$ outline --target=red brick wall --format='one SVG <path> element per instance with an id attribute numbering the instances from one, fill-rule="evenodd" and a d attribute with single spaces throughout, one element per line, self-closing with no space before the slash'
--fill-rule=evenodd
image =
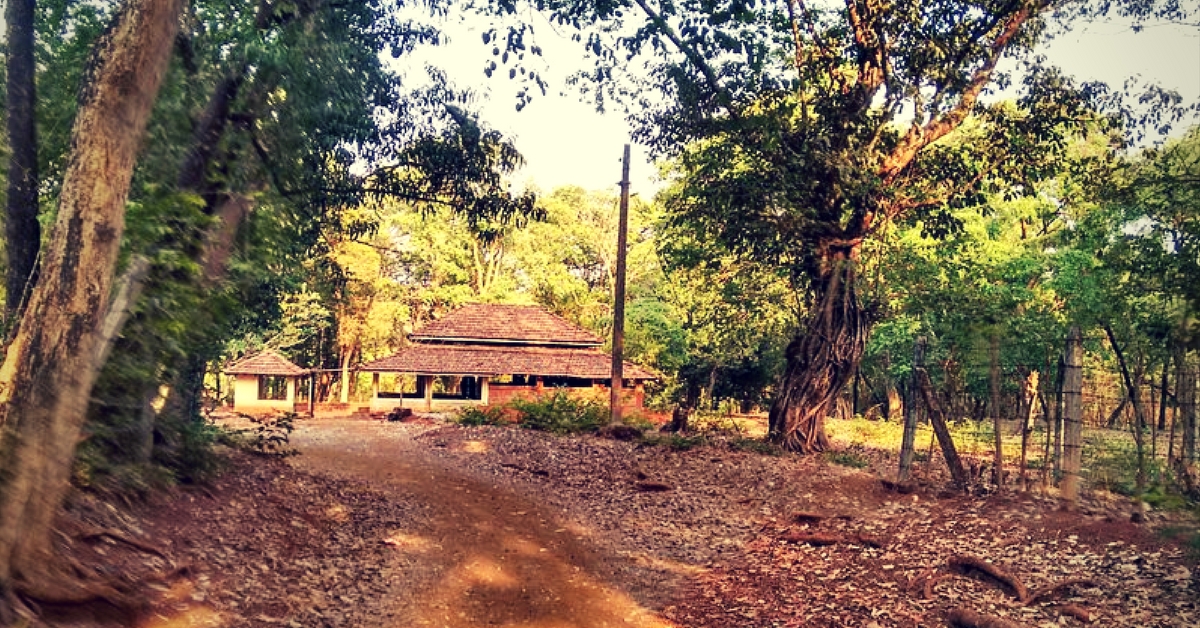
<path id="1" fill-rule="evenodd" d="M 488 401 L 489 405 L 502 405 L 515 398 L 519 397 L 529 399 L 535 398 L 538 394 L 536 386 L 516 386 L 491 384 L 489 388 Z M 623 402 L 622 406 L 624 411 L 641 411 L 644 407 L 644 390 L 624 388 L 622 398 Z M 566 389 L 572 394 L 595 398 L 607 404 L 609 392 L 607 387 L 583 387 Z M 542 394 L 554 393 L 555 388 L 542 388 Z"/>
<path id="2" fill-rule="evenodd" d="M 528 399 L 533 398 L 537 396 L 537 391 L 535 387 L 529 386 L 503 386 L 493 384 L 489 386 L 488 395 L 488 401 L 489 405 L 502 405 L 515 398 L 520 397 Z"/>

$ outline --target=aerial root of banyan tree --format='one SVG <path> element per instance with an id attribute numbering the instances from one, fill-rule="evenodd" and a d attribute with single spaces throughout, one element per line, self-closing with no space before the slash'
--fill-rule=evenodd
<path id="1" fill-rule="evenodd" d="M 833 265 L 821 288 L 803 332 L 790 342 L 786 351 L 787 365 L 769 413 L 769 438 L 786 449 L 803 453 L 812 453 L 826 450 L 831 446 L 824 428 L 824 418 L 852 376 L 865 349 L 869 323 L 860 303 L 855 287 L 856 275 L 853 262 L 843 261 Z"/>

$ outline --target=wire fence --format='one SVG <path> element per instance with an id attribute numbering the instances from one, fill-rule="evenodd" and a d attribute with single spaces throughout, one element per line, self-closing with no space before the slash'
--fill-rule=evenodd
<path id="1" fill-rule="evenodd" d="M 1079 394 L 1082 449 L 1079 474 L 1083 489 L 1100 489 L 1133 495 L 1141 489 L 1171 488 L 1194 493 L 1190 471 L 1196 463 L 1195 366 L 1186 362 L 1181 368 L 1169 359 L 1148 365 L 1143 361 L 1126 367 L 1133 387 L 1126 386 L 1126 376 L 1113 356 L 1098 352 L 1084 355 Z M 1036 362 L 1002 361 L 994 348 L 925 362 L 920 351 L 914 351 L 914 370 L 924 370 L 931 384 L 933 401 L 952 428 L 953 438 L 969 474 L 990 482 L 996 445 L 996 425 L 999 425 L 1006 483 L 1039 482 L 1055 486 L 1062 478 L 1066 443 L 1064 436 L 1064 398 L 1071 392 L 1064 389 L 1061 361 L 1046 359 Z M 930 410 L 912 377 L 896 383 L 902 403 L 910 404 L 919 423 L 927 424 Z M 918 433 L 917 446 L 933 445 L 932 431 L 926 427 Z"/>

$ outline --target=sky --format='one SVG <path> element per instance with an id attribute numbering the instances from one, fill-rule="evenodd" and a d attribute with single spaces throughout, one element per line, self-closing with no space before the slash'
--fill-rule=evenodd
<path id="1" fill-rule="evenodd" d="M 546 95 L 536 94 L 532 102 L 521 111 L 515 111 L 517 82 L 508 80 L 505 65 L 489 79 L 482 72 L 493 46 L 483 44 L 482 34 L 490 25 L 484 20 L 453 20 L 444 26 L 450 42 L 417 57 L 444 68 L 452 81 L 461 86 L 470 86 L 478 92 L 477 110 L 489 125 L 512 137 L 526 159 L 526 167 L 513 178 L 518 185 L 535 185 L 545 192 L 562 185 L 574 184 L 589 189 L 617 189 L 623 144 L 630 141 L 630 129 L 619 110 L 600 114 L 571 87 L 565 85 L 565 78 L 578 69 L 589 67 L 580 45 L 559 34 L 544 20 L 537 24 L 537 42 L 545 51 L 542 61 L 531 61 L 550 82 Z M 1136 33 L 1127 23 L 1097 22 L 1077 25 L 1071 32 L 1059 37 L 1042 50 L 1055 64 L 1080 80 L 1100 80 L 1117 87 L 1133 76 L 1178 91 L 1187 103 L 1200 101 L 1200 25 L 1153 24 Z M 631 172 L 632 191 L 651 196 L 659 187 L 657 172 L 644 148 L 634 145 Z"/>

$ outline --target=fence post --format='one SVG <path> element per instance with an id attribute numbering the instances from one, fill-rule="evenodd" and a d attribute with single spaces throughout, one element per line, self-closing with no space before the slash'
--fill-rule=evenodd
<path id="1" fill-rule="evenodd" d="M 1052 455 L 1053 465 L 1053 482 L 1057 485 L 1061 476 L 1063 424 L 1064 385 L 1065 371 L 1065 355 L 1060 355 L 1057 363 L 1054 396 L 1054 414 Z"/>
<path id="2" fill-rule="evenodd" d="M 1062 497 L 1071 507 L 1077 502 L 1079 493 L 1079 476 L 1081 468 L 1082 440 L 1081 420 L 1082 416 L 1082 339 L 1079 327 L 1074 325 L 1070 329 L 1066 345 L 1063 384 L 1063 441 L 1062 480 L 1061 485 Z"/>
<path id="3" fill-rule="evenodd" d="M 1000 340 L 998 332 L 993 331 L 990 341 L 989 356 L 989 387 L 990 397 L 989 404 L 992 417 L 994 436 L 994 463 L 993 476 L 997 493 L 1003 492 L 1004 484 L 1003 439 L 1002 419 L 1000 409 L 1000 375 L 999 358 Z"/>
<path id="4" fill-rule="evenodd" d="M 1196 438 L 1196 374 L 1187 358 L 1187 352 L 1185 348 L 1176 354 L 1177 373 L 1176 378 L 1177 397 L 1178 401 L 1177 420 L 1182 434 L 1181 445 L 1178 455 L 1185 468 L 1195 462 Z"/>
<path id="5" fill-rule="evenodd" d="M 916 409 L 919 383 L 917 374 L 924 365 L 924 356 L 926 341 L 926 336 L 918 336 L 914 346 L 913 362 L 907 399 L 904 408 L 904 427 L 898 476 L 898 482 L 905 482 L 909 477 L 914 454 L 916 429 L 918 420 Z"/>

